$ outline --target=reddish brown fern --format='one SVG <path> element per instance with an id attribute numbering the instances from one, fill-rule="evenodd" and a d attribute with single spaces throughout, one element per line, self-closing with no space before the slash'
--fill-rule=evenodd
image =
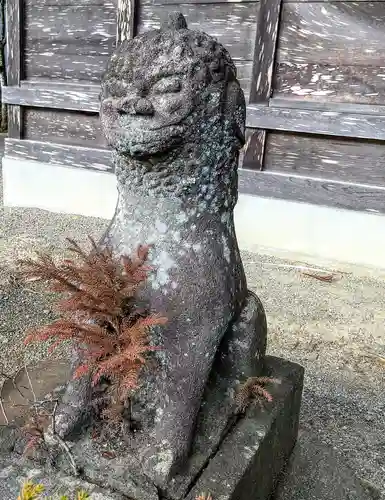
<path id="1" fill-rule="evenodd" d="M 31 414 L 29 419 L 27 419 L 25 424 L 21 428 L 22 434 L 27 438 L 27 442 L 23 451 L 23 456 L 28 457 L 32 455 L 35 450 L 39 449 L 44 446 L 45 442 L 44 437 L 44 433 L 49 423 L 49 417 L 48 413 L 42 410 L 42 411 Z"/>
<path id="2" fill-rule="evenodd" d="M 280 380 L 268 377 L 249 377 L 239 388 L 236 397 L 236 402 L 237 412 L 241 413 L 245 412 L 248 406 L 252 403 L 262 406 L 265 401 L 269 403 L 273 401 L 273 398 L 269 391 L 265 387 L 267 384 L 281 384 Z"/>
<path id="3" fill-rule="evenodd" d="M 84 363 L 74 373 L 75 378 L 92 372 L 93 385 L 97 384 L 103 376 L 109 379 L 116 389 L 115 403 L 126 399 L 131 391 L 138 387 L 140 370 L 146 363 L 146 356 L 156 348 L 149 345 L 149 328 L 166 323 L 165 318 L 139 307 L 137 296 L 138 289 L 144 283 L 151 268 L 146 263 L 148 256 L 148 247 L 140 246 L 133 257 L 124 256 L 116 259 L 110 247 L 99 248 L 91 237 L 92 248 L 90 253 L 84 252 L 75 241 L 69 239 L 69 250 L 77 256 L 77 260 L 67 259 L 57 265 L 52 257 L 44 253 L 38 253 L 38 260 L 28 259 L 20 261 L 22 275 L 26 278 L 48 282 L 51 290 L 65 295 L 57 306 L 63 318 L 30 333 L 24 342 L 53 340 L 51 351 L 64 341 L 73 340 L 83 352 Z"/>

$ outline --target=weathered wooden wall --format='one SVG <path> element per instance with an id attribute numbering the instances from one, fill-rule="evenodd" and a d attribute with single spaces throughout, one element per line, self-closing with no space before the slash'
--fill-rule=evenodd
<path id="1" fill-rule="evenodd" d="M 247 99 L 247 142 L 242 159 L 239 188 L 248 193 L 359 210 L 385 212 L 385 1 L 273 0 L 182 0 L 96 0 L 8 0 L 8 86 L 3 94 L 10 105 L 10 137 L 6 145 L 6 155 L 86 168 L 111 169 L 110 156 L 101 133 L 98 118 L 99 81 L 108 57 L 116 42 L 158 26 L 170 11 L 181 10 L 186 17 L 190 28 L 203 30 L 218 38 L 229 50 L 237 65 L 239 78 Z"/>
<path id="2" fill-rule="evenodd" d="M 275 55 L 270 49 L 270 60 L 274 62 L 271 94 L 267 100 L 251 99 L 247 122 L 253 128 L 245 154 L 244 167 L 255 172 L 245 172 L 244 188 L 249 192 L 266 196 L 374 212 L 385 212 L 385 1 L 292 1 L 281 1 L 278 42 Z"/>

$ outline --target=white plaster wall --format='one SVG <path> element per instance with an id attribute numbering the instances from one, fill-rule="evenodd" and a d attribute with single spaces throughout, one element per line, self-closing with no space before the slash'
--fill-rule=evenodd
<path id="1" fill-rule="evenodd" d="M 245 195 L 240 194 L 235 213 L 236 228 L 240 247 L 245 250 L 267 253 L 314 262 L 336 261 L 385 269 L 385 216 L 330 208 Z M 108 173 L 91 171 L 29 161 L 21 161 L 7 157 L 3 159 L 4 201 L 5 206 L 35 207 L 61 213 L 69 213 L 110 219 L 114 212 L 116 201 L 116 185 L 115 176 Z"/>
<path id="2" fill-rule="evenodd" d="M 114 212 L 117 196 L 115 175 L 104 172 L 98 172 L 91 170 L 54 165 L 38 162 L 21 160 L 4 157 L 2 162 L 3 170 L 3 193 L 5 206 L 33 207 L 60 213 L 69 213 L 110 219 Z"/>

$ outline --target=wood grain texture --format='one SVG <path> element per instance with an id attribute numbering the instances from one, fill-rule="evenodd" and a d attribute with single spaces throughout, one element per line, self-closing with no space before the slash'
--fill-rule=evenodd
<path id="1" fill-rule="evenodd" d="M 248 127 L 255 128 L 263 128 L 273 130 L 287 131 L 345 137 L 353 137 L 366 139 L 385 140 L 385 120 L 383 116 L 344 113 L 329 111 L 303 110 L 297 109 L 279 108 L 250 104 L 247 108 L 246 122 Z"/>
<path id="2" fill-rule="evenodd" d="M 303 99 L 300 100 L 289 98 L 272 97 L 269 102 L 269 106 L 273 107 L 286 108 L 309 110 L 318 110 L 336 112 L 355 114 L 369 114 L 385 116 L 385 106 L 383 105 L 364 104 L 356 103 L 345 103 L 337 102 L 305 100 Z"/>
<path id="3" fill-rule="evenodd" d="M 228 0 L 228 2 L 224 2 L 224 0 L 183 0 L 183 4 L 213 4 L 217 3 L 221 4 L 226 3 L 256 3 L 260 0 Z M 153 5 L 180 5 L 181 1 L 179 0 L 154 0 L 151 2 L 151 0 L 146 0 L 141 2 L 144 3 L 153 3 Z"/>
<path id="4" fill-rule="evenodd" d="M 342 2 L 347 3 L 352 2 L 356 3 L 365 2 L 373 2 L 373 0 L 282 0 L 282 3 L 331 3 L 331 2 L 335 3 Z M 226 2 L 223 0 L 183 0 L 183 4 L 201 4 L 222 3 L 254 3 L 259 0 L 229 0 Z M 142 4 L 165 5 L 180 5 L 181 0 L 142 0 L 141 2 Z M 60 1 L 58 0 L 48 0 L 51 1 Z M 43 1 L 45 0 L 38 0 Z M 76 0 L 69 0 L 74 1 Z"/>
<path id="5" fill-rule="evenodd" d="M 385 188 L 376 187 L 357 184 L 342 183 L 313 178 L 299 177 L 275 173 L 250 171 L 252 170 L 241 169 L 239 173 L 239 188 L 241 192 L 248 194 L 271 198 L 275 198 L 298 202 L 302 202 L 345 209 L 378 213 L 385 213 Z"/>
<path id="6" fill-rule="evenodd" d="M 106 142 L 101 130 L 99 115 L 96 113 L 87 113 L 74 111 L 31 108 L 27 107 L 24 111 L 24 138 L 33 140 L 46 141 L 52 143 L 63 143 L 77 145 L 81 145 L 87 147 L 107 147 Z"/>
<path id="7" fill-rule="evenodd" d="M 252 61 L 248 61 L 237 60 L 235 63 L 237 70 L 237 77 L 245 96 L 246 102 L 248 102 L 251 88 L 252 74 L 252 68 L 253 64 Z"/>
<path id="8" fill-rule="evenodd" d="M 109 57 L 116 43 L 116 6 L 113 0 L 108 0 L 101 5 L 84 4 L 80 3 L 76 5 L 51 5 L 27 3 L 25 11 L 25 69 L 26 79 L 35 77 L 92 81 L 99 81 Z"/>
<path id="9" fill-rule="evenodd" d="M 104 6 L 107 2 L 104 0 L 65 0 L 65 2 L 62 0 L 25 0 L 25 5 L 28 6 L 33 5 L 38 7 L 55 6 L 78 6 L 76 7 L 83 6 Z"/>
<path id="10" fill-rule="evenodd" d="M 385 16 L 384 1 L 356 3 L 352 2 L 308 3 L 283 4 L 277 62 L 316 64 L 368 66 L 384 66 L 385 54 Z"/>
<path id="11" fill-rule="evenodd" d="M 375 104 L 385 104 L 385 62 L 382 67 L 370 66 L 336 65 L 296 63 L 282 63 L 277 65 L 277 69 L 275 74 L 274 97 L 288 98 L 302 100 L 306 99 L 317 102 L 337 102 Z"/>
<path id="12" fill-rule="evenodd" d="M 22 14 L 22 0 L 8 0 L 7 5 L 7 84 L 10 85 L 18 86 L 22 78 L 22 66 L 21 55 L 22 49 L 21 36 Z M 9 106 L 8 113 L 8 136 L 16 138 L 22 138 L 22 111 L 20 106 Z"/>
<path id="13" fill-rule="evenodd" d="M 27 77 L 33 77 L 48 78 L 81 82 L 100 82 L 102 76 L 105 71 L 109 56 L 85 56 L 61 55 L 53 55 L 39 54 L 35 55 L 26 50 L 25 53 L 25 65 Z"/>
<path id="14" fill-rule="evenodd" d="M 272 172 L 280 172 L 288 174 L 315 177 L 331 180 L 372 185 L 385 187 L 385 142 L 375 141 L 359 141 L 355 139 L 326 137 L 310 135 L 272 132 L 267 137 L 264 170 Z"/>
<path id="15" fill-rule="evenodd" d="M 17 104 L 23 106 L 45 107 L 72 110 L 80 110 L 92 112 L 99 112 L 99 100 L 100 88 L 96 84 L 94 89 L 85 90 L 73 88 L 56 89 L 39 87 L 34 88 L 16 87 L 12 87 L 8 86 L 3 89 L 3 102 L 10 104 Z"/>
<path id="16" fill-rule="evenodd" d="M 227 48 L 233 58 L 247 61 L 251 61 L 253 57 L 256 29 L 256 23 L 258 12 L 258 4 L 232 3 L 225 3 L 221 4 L 207 4 L 203 5 L 183 4 L 178 5 L 178 9 L 186 18 L 189 28 L 203 31 L 214 37 Z M 176 10 L 175 6 L 171 5 L 152 5 L 140 4 L 138 7 L 139 12 L 138 19 L 138 33 L 152 29 L 158 28 L 163 20 L 167 18 L 168 14 Z"/>
<path id="17" fill-rule="evenodd" d="M 5 156 L 11 158 L 39 161 L 48 163 L 53 165 L 74 167 L 102 171 L 113 171 L 111 151 L 104 149 L 74 146 L 66 144 L 56 144 L 48 142 L 28 140 L 5 139 Z"/>
<path id="18" fill-rule="evenodd" d="M 273 73 L 275 58 L 281 7 L 281 0 L 260 0 L 257 22 L 257 26 L 252 76 L 249 101 L 254 103 L 267 102 L 271 95 L 272 91 Z M 266 135 L 266 130 L 261 130 L 253 133 L 249 138 L 245 152 L 242 165 L 246 168 L 248 166 L 262 171 L 263 167 Z"/>
<path id="19" fill-rule="evenodd" d="M 374 1 L 372 0 L 282 0 L 284 4 L 285 3 L 337 3 L 341 2 L 346 3 L 352 3 L 350 2 L 357 3 L 371 3 Z"/>
<path id="20" fill-rule="evenodd" d="M 264 159 L 266 136 L 266 131 L 259 129 L 247 129 L 246 139 L 246 143 L 244 149 L 244 153 L 240 159 L 240 164 L 241 168 L 261 170 L 264 168 Z"/>
<path id="21" fill-rule="evenodd" d="M 117 29 L 116 40 L 117 44 L 134 37 L 135 17 L 135 0 L 118 0 L 117 11 Z"/>
<path id="22" fill-rule="evenodd" d="M 339 2 L 286 3 L 283 7 L 281 22 L 276 74 L 274 85 L 274 96 L 318 101 L 371 103 L 385 104 L 385 32 L 383 28 L 385 21 L 385 13 L 384 2 Z"/>
<path id="23" fill-rule="evenodd" d="M 272 80 L 275 57 L 281 6 L 281 0 L 261 0 L 258 14 L 254 58 L 253 72 L 250 102 L 265 102 L 270 97 L 272 86 Z"/>

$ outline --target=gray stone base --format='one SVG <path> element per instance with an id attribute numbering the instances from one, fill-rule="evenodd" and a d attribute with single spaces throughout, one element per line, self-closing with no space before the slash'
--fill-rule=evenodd
<path id="1" fill-rule="evenodd" d="M 77 463 L 83 468 L 82 480 L 86 489 L 94 494 L 90 498 L 129 498 L 133 500 L 195 500 L 200 493 L 212 494 L 213 500 L 267 500 L 276 487 L 278 479 L 291 453 L 297 438 L 299 414 L 303 382 L 303 367 L 278 358 L 266 357 L 265 374 L 281 380 L 281 384 L 269 389 L 274 399 L 265 410 L 255 407 L 250 408 L 245 417 L 238 419 L 217 448 L 208 450 L 206 461 L 197 473 L 193 466 L 174 478 L 166 491 L 161 492 L 140 474 L 135 473 L 135 462 L 130 458 L 117 454 L 115 458 L 96 451 L 90 440 L 82 440 L 76 444 L 69 443 Z M 61 472 L 43 468 L 35 463 L 22 461 L 15 453 L 11 454 L 11 450 L 17 451 L 16 440 L 11 432 L 0 434 L 0 460 L 3 470 L 0 474 L 2 500 L 12 500 L 17 497 L 17 490 L 23 477 L 30 477 L 35 475 L 40 479 L 46 474 L 46 485 L 66 485 L 71 487 L 80 483 L 71 478 L 71 470 L 63 459 L 56 464 L 62 468 Z M 194 463 L 194 453 L 190 460 Z"/>
<path id="2" fill-rule="evenodd" d="M 246 416 L 240 420 L 223 441 L 218 451 L 205 468 L 187 497 L 188 500 L 194 500 L 201 493 L 211 494 L 214 500 L 268 500 L 275 489 L 279 478 L 289 457 L 297 439 L 304 370 L 301 366 L 276 357 L 266 357 L 266 371 L 269 376 L 280 379 L 282 384 L 276 386 L 270 391 L 274 399 L 270 407 L 263 412 L 258 408 L 250 408 Z"/>

